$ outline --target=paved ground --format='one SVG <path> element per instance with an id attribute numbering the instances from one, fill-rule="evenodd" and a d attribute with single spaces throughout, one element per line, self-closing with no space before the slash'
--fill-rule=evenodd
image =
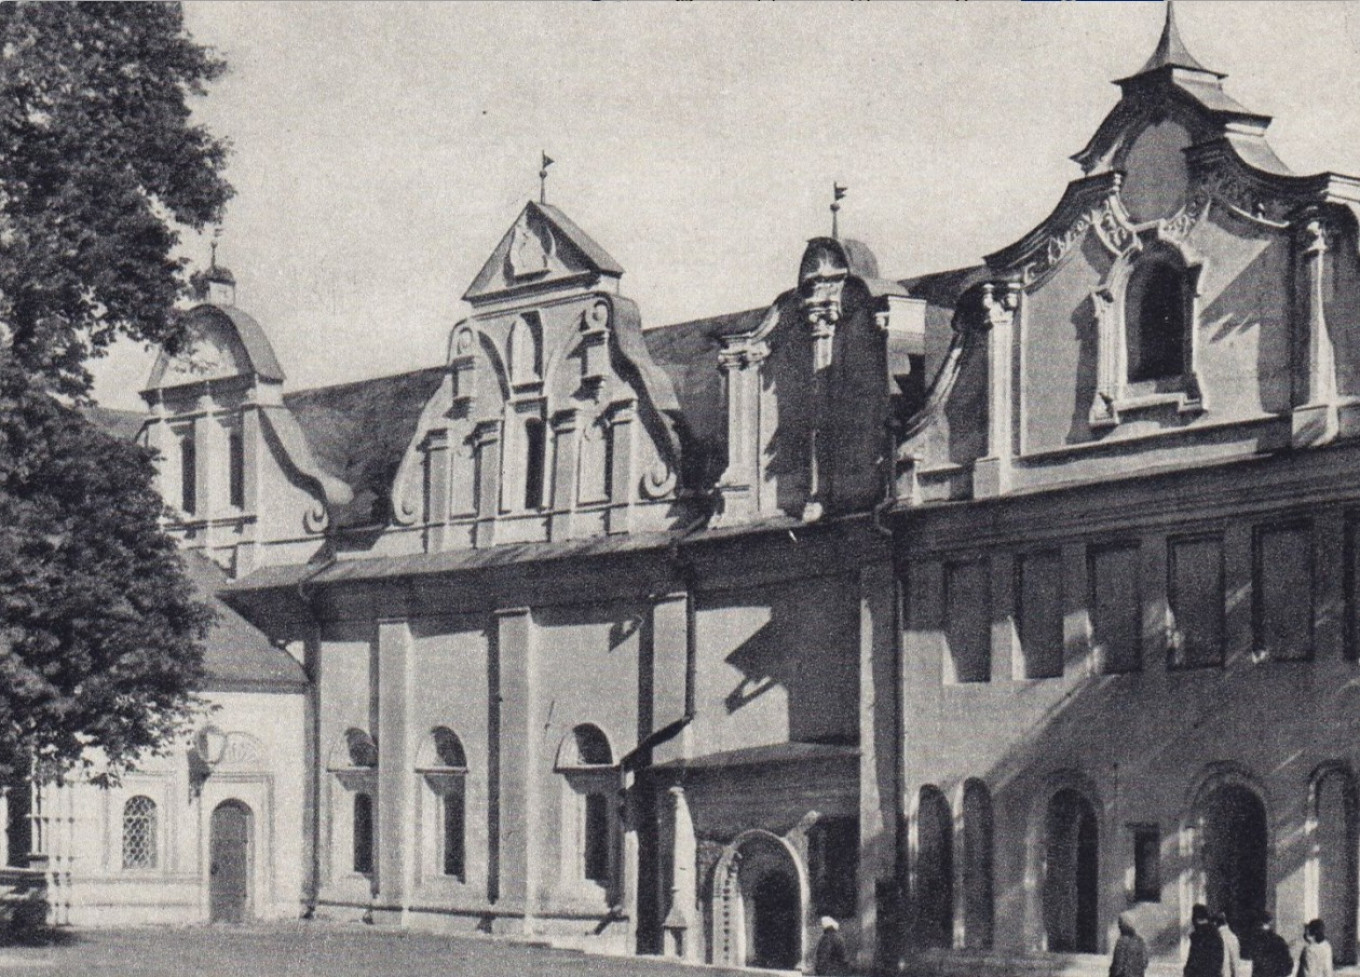
<path id="1" fill-rule="evenodd" d="M 744 972 L 683 966 L 652 959 L 598 957 L 477 937 L 455 938 L 374 929 L 357 924 L 301 923 L 258 927 L 203 927 L 81 932 L 73 935 L 61 946 L 0 948 L 0 977 L 294 977 L 526 977 L 720 977 Z"/>

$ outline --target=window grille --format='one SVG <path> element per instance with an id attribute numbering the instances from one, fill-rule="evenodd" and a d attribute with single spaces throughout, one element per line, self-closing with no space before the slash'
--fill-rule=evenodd
<path id="1" fill-rule="evenodd" d="M 128 869 L 146 869 L 155 868 L 157 863 L 157 806 L 151 798 L 140 795 L 127 800 L 123 813 L 123 868 Z"/>

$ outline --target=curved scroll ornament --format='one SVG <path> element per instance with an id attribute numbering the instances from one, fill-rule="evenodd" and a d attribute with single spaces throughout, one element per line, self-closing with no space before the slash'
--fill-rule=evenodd
<path id="1" fill-rule="evenodd" d="M 1094 229 L 1103 246 L 1116 258 L 1136 245 L 1137 234 L 1116 196 L 1110 195 L 1090 210 L 1081 214 L 1060 233 L 1050 237 L 1038 250 L 1037 256 L 1020 268 L 1020 283 L 1029 289 L 1049 276 L 1060 266 L 1088 231 Z"/>
<path id="2" fill-rule="evenodd" d="M 673 493 L 677 483 L 676 471 L 663 460 L 658 460 L 642 477 L 640 487 L 643 496 L 650 500 L 661 499 Z"/>
<path id="3" fill-rule="evenodd" d="M 1197 192 L 1220 202 L 1236 216 L 1257 224 L 1275 229 L 1282 229 L 1288 226 L 1288 215 L 1296 204 L 1231 170 L 1220 167 L 1204 175 Z"/>
<path id="4" fill-rule="evenodd" d="M 305 531 L 312 534 L 320 534 L 325 532 L 330 524 L 329 512 L 324 502 L 313 500 L 312 504 L 304 514 L 303 523 Z"/>

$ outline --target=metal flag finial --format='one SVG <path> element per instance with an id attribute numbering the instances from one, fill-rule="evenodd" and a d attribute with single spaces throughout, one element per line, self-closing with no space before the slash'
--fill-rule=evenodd
<path id="1" fill-rule="evenodd" d="M 832 237 L 838 240 L 838 214 L 840 209 L 840 205 L 839 201 L 845 197 L 848 188 L 833 181 L 833 200 L 830 206 L 832 217 Z"/>
<path id="2" fill-rule="evenodd" d="M 552 165 L 554 160 L 547 156 L 546 152 L 541 150 L 541 167 L 539 172 L 540 186 L 540 203 L 546 203 L 546 183 L 548 167 Z"/>

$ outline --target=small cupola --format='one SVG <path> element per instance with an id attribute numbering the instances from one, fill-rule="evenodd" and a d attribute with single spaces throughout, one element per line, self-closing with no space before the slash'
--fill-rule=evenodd
<path id="1" fill-rule="evenodd" d="M 235 291 L 236 281 L 233 273 L 227 268 L 218 264 L 216 256 L 217 252 L 217 244 L 213 241 L 210 267 L 205 271 L 195 274 L 192 278 L 195 296 L 199 300 L 220 307 L 231 307 L 235 305 Z"/>

